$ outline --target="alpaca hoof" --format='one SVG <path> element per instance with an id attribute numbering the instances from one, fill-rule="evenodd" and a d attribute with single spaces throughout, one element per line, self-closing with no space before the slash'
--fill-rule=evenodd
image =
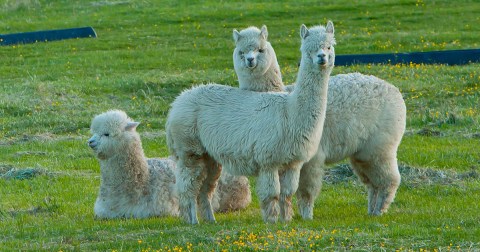
<path id="1" fill-rule="evenodd" d="M 309 204 L 300 204 L 298 205 L 299 209 L 299 212 L 303 219 L 308 220 L 312 220 L 313 218 L 313 205 Z"/>
<path id="2" fill-rule="evenodd" d="M 180 211 L 181 215 L 187 224 L 199 224 L 196 212 L 196 203 L 193 203 L 189 202 L 189 203 L 181 205 L 180 206 Z"/>
<path id="3" fill-rule="evenodd" d="M 210 216 L 209 218 L 205 218 L 206 221 L 210 223 L 216 223 L 216 220 L 214 216 Z"/>
<path id="4" fill-rule="evenodd" d="M 370 214 L 368 215 L 373 216 L 381 216 L 382 214 L 382 212 L 380 211 L 376 211 L 376 210 L 368 213 Z"/>
<path id="5" fill-rule="evenodd" d="M 264 216 L 264 222 L 267 223 L 277 223 L 278 219 L 278 216 Z"/>
<path id="6" fill-rule="evenodd" d="M 310 212 L 306 213 L 301 214 L 302 218 L 305 220 L 313 220 L 313 214 Z"/>
<path id="7" fill-rule="evenodd" d="M 293 215 L 293 210 L 294 209 L 290 209 L 292 208 L 284 210 L 287 212 L 283 212 L 283 210 L 281 216 L 281 221 L 284 222 L 290 222 L 292 220 L 294 213 Z"/>
<path id="8" fill-rule="evenodd" d="M 278 205 L 273 205 L 275 206 L 271 206 L 271 208 L 266 211 L 262 211 L 263 219 L 265 223 L 275 223 L 278 221 L 279 209 Z"/>
<path id="9" fill-rule="evenodd" d="M 188 224 L 195 225 L 199 224 L 198 220 L 196 219 L 185 218 L 185 222 Z"/>
<path id="10" fill-rule="evenodd" d="M 291 221 L 294 214 L 291 202 L 291 197 L 287 197 L 281 200 L 280 201 L 280 211 L 281 221 L 284 222 L 289 222 Z"/>
<path id="11" fill-rule="evenodd" d="M 198 224 L 199 224 L 198 220 L 196 216 L 184 216 L 183 218 L 186 223 L 189 224 L 193 224 L 191 225 Z"/>

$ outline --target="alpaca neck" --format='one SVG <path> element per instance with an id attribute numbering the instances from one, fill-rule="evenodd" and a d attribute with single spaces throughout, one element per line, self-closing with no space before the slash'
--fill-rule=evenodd
<path id="1" fill-rule="evenodd" d="M 298 74 L 295 88 L 291 95 L 291 103 L 289 107 L 292 123 L 296 125 L 295 129 L 302 132 L 301 136 L 315 142 L 320 140 L 325 119 L 327 100 L 327 95 L 329 78 L 333 67 L 320 68 L 317 64 L 313 64 L 310 60 L 306 60 L 302 58 Z"/>
<path id="2" fill-rule="evenodd" d="M 312 63 L 309 59 L 302 59 L 300 65 L 299 71 L 297 76 L 296 85 L 293 95 L 300 101 L 308 101 L 312 100 L 312 95 L 317 98 L 325 103 L 327 98 L 328 84 L 331 72 L 334 66 L 320 67 L 316 64 Z M 297 105 L 301 106 L 298 108 L 306 108 L 305 105 L 307 105 L 313 109 L 317 107 L 326 108 L 326 104 L 315 102 L 305 104 L 301 102 Z"/>
<path id="3" fill-rule="evenodd" d="M 103 161 L 101 166 L 102 180 L 102 185 L 111 188 L 118 188 L 120 187 L 134 189 L 138 189 L 147 184 L 149 178 L 148 165 L 141 146 L 135 148 L 129 148 L 128 152 L 119 153 L 109 159 Z"/>

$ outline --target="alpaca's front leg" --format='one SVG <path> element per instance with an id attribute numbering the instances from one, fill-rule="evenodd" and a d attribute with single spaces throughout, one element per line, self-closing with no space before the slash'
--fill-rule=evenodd
<path id="1" fill-rule="evenodd" d="M 202 217 L 206 220 L 210 222 L 214 222 L 216 221 L 214 216 L 213 209 L 211 204 L 217 183 L 221 173 L 221 165 L 216 162 L 210 157 L 205 154 L 203 160 L 206 168 L 207 174 L 206 178 L 203 183 L 198 197 L 198 204 L 200 209 L 200 213 Z"/>
<path id="2" fill-rule="evenodd" d="M 258 176 L 257 183 L 257 193 L 260 200 L 262 215 L 265 222 L 275 223 L 278 219 L 279 209 L 278 203 L 280 191 L 279 175 L 277 170 L 269 170 L 267 171 L 260 171 Z"/>
<path id="3" fill-rule="evenodd" d="M 315 201 L 319 194 L 321 190 L 322 184 L 322 180 L 324 172 L 323 167 L 324 159 L 319 151 L 309 162 L 304 164 L 300 171 L 299 186 L 296 194 L 297 198 L 297 204 L 301 215 L 303 219 L 313 219 L 313 210 Z"/>
<path id="4" fill-rule="evenodd" d="M 176 183 L 179 199 L 179 207 L 180 215 L 187 223 L 192 224 L 198 224 L 198 220 L 196 210 L 197 204 L 196 200 L 199 194 L 202 183 L 206 176 L 206 173 L 203 165 L 199 165 L 196 161 L 196 158 L 186 157 L 185 156 L 186 160 L 180 157 L 177 163 L 177 170 Z M 190 164 L 187 166 L 184 164 Z"/>
<path id="5" fill-rule="evenodd" d="M 380 215 L 379 212 L 375 213 L 376 212 L 376 208 L 378 193 L 378 189 L 374 188 L 371 184 L 367 184 L 368 198 L 368 214 L 371 215 Z"/>
<path id="6" fill-rule="evenodd" d="M 296 167 L 291 168 L 284 171 L 280 174 L 280 215 L 282 220 L 286 222 L 290 222 L 293 216 L 292 199 L 293 196 L 297 190 L 299 184 L 300 171 L 301 165 L 297 165 Z"/>

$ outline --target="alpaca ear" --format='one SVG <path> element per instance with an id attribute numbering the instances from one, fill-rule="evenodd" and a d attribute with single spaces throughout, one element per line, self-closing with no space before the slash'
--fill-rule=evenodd
<path id="1" fill-rule="evenodd" d="M 136 128 L 140 123 L 138 122 L 128 122 L 126 126 L 125 127 L 125 131 L 134 131 Z"/>
<path id="2" fill-rule="evenodd" d="M 333 34 L 334 32 L 334 26 L 332 21 L 328 21 L 326 29 L 326 32 L 329 33 Z"/>
<path id="3" fill-rule="evenodd" d="M 261 27 L 261 31 L 260 36 L 264 38 L 263 39 L 267 40 L 268 34 L 267 27 L 268 26 L 264 25 Z"/>
<path id="4" fill-rule="evenodd" d="M 238 41 L 241 37 L 240 33 L 235 29 L 233 31 L 233 38 L 235 43 L 238 42 Z"/>
<path id="5" fill-rule="evenodd" d="M 300 34 L 301 38 L 304 39 L 309 36 L 309 31 L 307 27 L 303 24 L 301 25 Z"/>

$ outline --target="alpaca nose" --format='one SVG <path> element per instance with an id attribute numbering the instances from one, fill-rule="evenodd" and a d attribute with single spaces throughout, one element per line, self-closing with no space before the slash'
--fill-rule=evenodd
<path id="1" fill-rule="evenodd" d="M 98 145 L 97 144 L 93 139 L 89 139 L 88 142 L 89 147 L 94 148 Z"/>
<path id="2" fill-rule="evenodd" d="M 253 57 L 249 57 L 248 59 L 247 57 L 247 61 L 250 63 L 255 59 Z"/>
<path id="3" fill-rule="evenodd" d="M 318 55 L 317 53 L 318 63 L 321 64 L 326 64 L 327 59 L 326 58 L 326 54 L 324 53 L 319 53 Z"/>

